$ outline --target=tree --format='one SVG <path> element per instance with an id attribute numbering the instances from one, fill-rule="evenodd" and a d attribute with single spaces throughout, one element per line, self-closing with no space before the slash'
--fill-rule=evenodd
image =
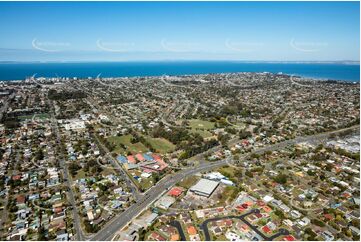
<path id="1" fill-rule="evenodd" d="M 277 215 L 280 219 L 284 219 L 285 218 L 284 213 L 280 210 L 276 209 L 275 211 L 275 215 Z"/>
<path id="2" fill-rule="evenodd" d="M 74 177 L 77 173 L 80 168 L 82 168 L 76 163 L 74 162 L 69 165 L 69 170 L 70 174 Z"/>
<path id="3" fill-rule="evenodd" d="M 316 219 L 312 219 L 312 223 L 320 227 L 324 227 L 325 225 L 325 223 L 320 220 Z"/>
<path id="4" fill-rule="evenodd" d="M 273 178 L 275 182 L 276 181 L 278 183 L 283 184 L 287 183 L 287 180 L 288 176 L 284 174 L 281 173 L 279 174 L 275 177 Z"/>
<path id="5" fill-rule="evenodd" d="M 308 227 L 308 228 L 305 229 L 305 233 L 308 235 L 307 240 L 311 241 L 315 241 L 317 236 L 317 235 L 312 229 Z"/>
<path id="6" fill-rule="evenodd" d="M 241 139 L 245 139 L 252 136 L 252 133 L 250 131 L 242 130 L 239 132 L 239 138 Z"/>
<path id="7" fill-rule="evenodd" d="M 47 240 L 45 228 L 42 226 L 40 226 L 38 230 L 38 239 L 39 241 L 43 241 Z"/>
<path id="8" fill-rule="evenodd" d="M 247 170 L 245 173 L 245 175 L 251 178 L 253 178 L 253 173 L 251 171 Z"/>
<path id="9" fill-rule="evenodd" d="M 360 220 L 358 219 L 353 219 L 352 222 L 351 222 L 354 227 L 359 228 L 360 226 Z"/>

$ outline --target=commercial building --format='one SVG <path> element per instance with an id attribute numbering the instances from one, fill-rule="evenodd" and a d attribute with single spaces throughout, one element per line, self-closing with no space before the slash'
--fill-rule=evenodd
<path id="1" fill-rule="evenodd" d="M 201 179 L 198 183 L 191 187 L 190 190 L 191 191 L 198 195 L 207 197 L 211 196 L 211 195 L 218 186 L 219 184 L 219 182 L 206 179 Z"/>

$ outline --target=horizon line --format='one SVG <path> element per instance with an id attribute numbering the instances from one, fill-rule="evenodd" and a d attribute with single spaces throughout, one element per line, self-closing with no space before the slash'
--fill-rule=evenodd
<path id="1" fill-rule="evenodd" d="M 152 60 L 146 59 L 140 59 L 136 60 L 67 60 L 63 61 L 59 60 L 34 60 L 24 61 L 0 60 L 0 64 L 10 64 L 45 63 L 60 63 L 58 64 L 65 63 L 115 63 L 136 62 L 194 62 L 233 62 L 256 63 L 323 63 L 327 63 L 334 64 L 332 63 L 345 64 L 361 64 L 360 60 L 248 60 L 226 59 L 150 59 Z"/>

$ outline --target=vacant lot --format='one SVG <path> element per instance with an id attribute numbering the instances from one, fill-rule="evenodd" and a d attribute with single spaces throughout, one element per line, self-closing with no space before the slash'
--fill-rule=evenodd
<path id="1" fill-rule="evenodd" d="M 235 177 L 235 172 L 237 171 L 241 171 L 240 167 L 239 169 L 232 167 L 228 166 L 224 166 L 220 168 L 219 167 L 218 171 L 223 174 L 223 175 L 228 177 L 230 179 L 234 178 L 237 179 L 239 178 Z"/>
<path id="2" fill-rule="evenodd" d="M 191 177 L 186 178 L 182 180 L 182 181 L 178 183 L 178 186 L 180 186 L 184 188 L 188 189 L 196 183 L 199 179 L 199 178 L 195 176 L 191 176 Z"/>
<path id="3" fill-rule="evenodd" d="M 114 150 L 114 152 L 119 153 L 130 152 L 134 154 L 137 153 L 143 153 L 148 151 L 148 150 L 143 144 L 139 142 L 132 144 L 131 141 L 132 135 L 125 135 L 123 136 L 113 136 L 108 138 L 108 141 L 116 146 Z M 122 147 L 121 144 L 122 144 L 126 147 L 125 151 Z"/>

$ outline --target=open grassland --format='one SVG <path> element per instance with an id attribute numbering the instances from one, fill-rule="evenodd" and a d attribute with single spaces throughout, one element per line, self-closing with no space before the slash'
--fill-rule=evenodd
<path id="1" fill-rule="evenodd" d="M 214 129 L 215 125 L 213 122 L 206 121 L 198 119 L 190 119 L 192 120 L 188 120 L 189 124 L 190 129 L 191 127 L 191 132 L 197 133 L 201 135 L 203 138 L 207 138 L 212 136 L 212 134 L 208 131 Z"/>
<path id="2" fill-rule="evenodd" d="M 137 153 L 143 153 L 148 151 L 148 150 L 142 143 L 138 142 L 133 144 L 131 141 L 132 135 L 126 135 L 122 136 L 113 136 L 108 138 L 108 141 L 113 144 L 115 145 L 115 147 L 114 152 L 119 153 L 130 152 L 134 154 Z M 126 148 L 125 150 L 123 147 L 122 148 L 123 144 Z"/>
<path id="3" fill-rule="evenodd" d="M 176 146 L 169 141 L 163 138 L 152 138 L 147 136 L 145 138 L 156 151 L 158 153 L 165 154 L 174 151 L 175 147 Z"/>

